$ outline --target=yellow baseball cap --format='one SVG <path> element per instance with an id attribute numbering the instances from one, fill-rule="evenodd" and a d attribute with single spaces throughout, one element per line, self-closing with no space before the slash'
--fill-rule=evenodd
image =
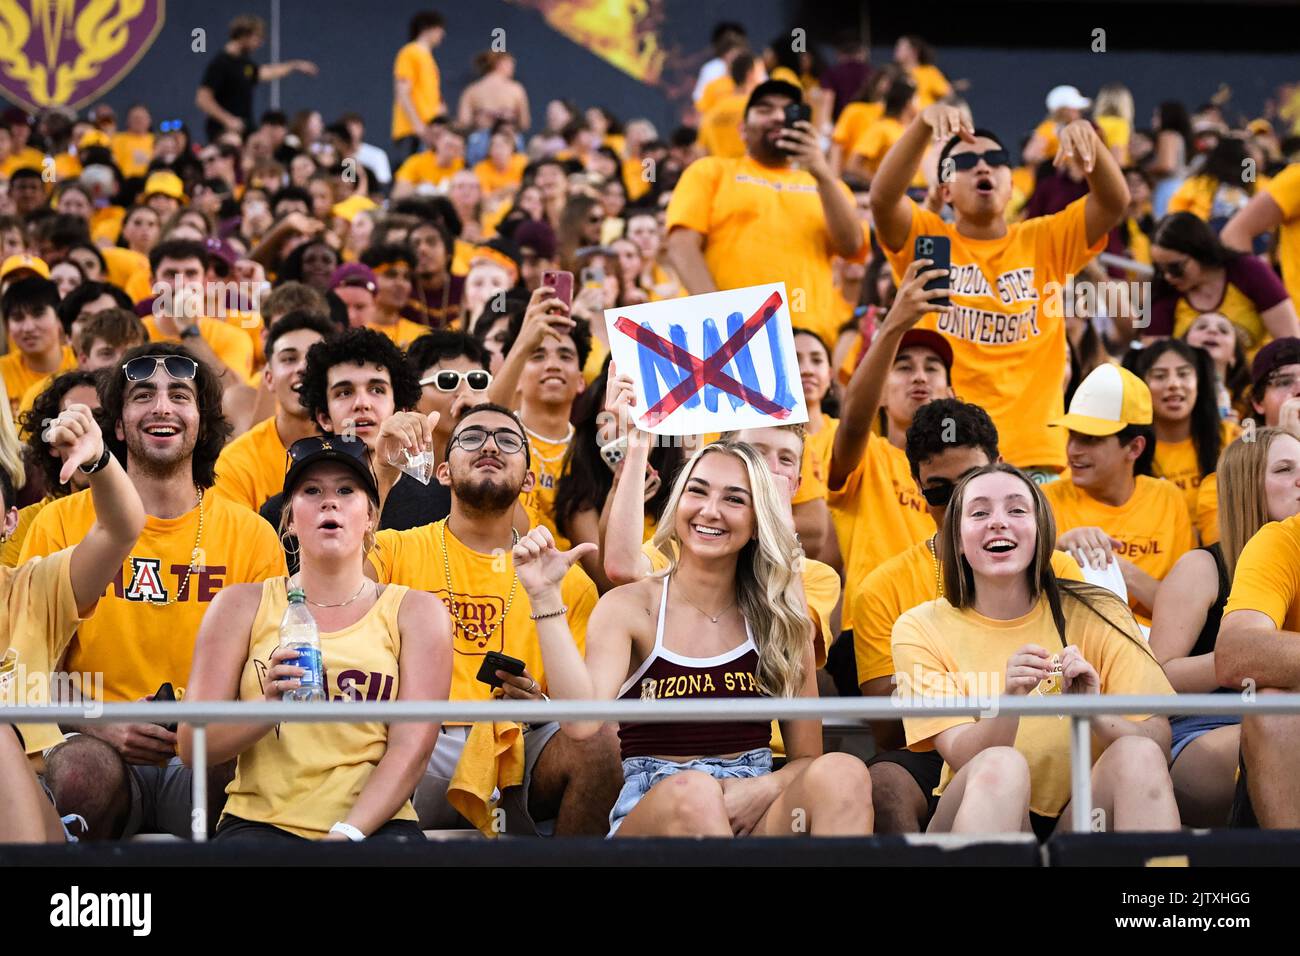
<path id="1" fill-rule="evenodd" d="M 42 278 L 50 279 L 50 270 L 48 264 L 41 258 L 28 254 L 18 254 L 6 258 L 0 266 L 0 282 L 6 281 L 13 273 L 21 271 L 29 271 Z"/>
<path id="2" fill-rule="evenodd" d="M 1153 420 L 1151 395 L 1147 384 L 1122 366 L 1107 363 L 1099 366 L 1081 382 L 1072 399 L 1067 414 L 1048 424 L 1067 428 L 1085 435 L 1101 437 L 1117 434 L 1129 425 L 1149 425 Z"/>
<path id="3" fill-rule="evenodd" d="M 168 196 L 182 202 L 187 201 L 182 181 L 178 175 L 168 170 L 156 170 L 148 176 L 141 195 L 146 198 L 151 195 L 158 194 Z"/>
<path id="4" fill-rule="evenodd" d="M 354 194 L 346 199 L 333 205 L 331 209 L 332 215 L 344 219 L 350 223 L 358 213 L 378 208 L 377 204 L 364 195 Z"/>

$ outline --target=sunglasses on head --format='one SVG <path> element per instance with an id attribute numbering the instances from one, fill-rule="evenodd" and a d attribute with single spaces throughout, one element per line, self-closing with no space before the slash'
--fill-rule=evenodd
<path id="1" fill-rule="evenodd" d="M 492 383 L 492 374 L 485 370 L 472 370 L 463 372 L 456 370 L 439 370 L 424 378 L 420 379 L 420 386 L 433 385 L 440 391 L 451 392 L 458 389 L 462 381 L 466 382 L 471 390 L 478 391 L 486 391 Z"/>
<path id="2" fill-rule="evenodd" d="M 449 444 L 448 448 L 458 445 L 468 452 L 474 452 L 485 446 L 488 439 L 492 438 L 501 452 L 505 454 L 514 454 L 520 452 L 524 445 L 524 439 L 517 431 L 508 427 L 493 429 L 471 426 L 458 433 Z"/>
<path id="3" fill-rule="evenodd" d="M 957 484 L 967 476 L 978 469 L 972 468 L 964 472 L 955 482 L 947 479 L 940 479 L 937 484 L 922 489 L 922 494 L 928 504 L 932 507 L 945 507 L 950 503 Z"/>
<path id="4" fill-rule="evenodd" d="M 1010 165 L 1009 156 L 1005 149 L 998 148 L 982 152 L 968 152 L 951 154 L 949 158 L 953 164 L 953 168 L 957 171 L 968 171 L 975 168 L 981 159 L 990 167 L 994 168 Z"/>
<path id="5" fill-rule="evenodd" d="M 193 359 L 176 355 L 161 356 L 157 355 L 145 355 L 130 360 L 122 365 L 128 383 L 150 380 L 161 366 L 171 378 L 179 380 L 194 380 L 197 375 L 198 363 Z"/>

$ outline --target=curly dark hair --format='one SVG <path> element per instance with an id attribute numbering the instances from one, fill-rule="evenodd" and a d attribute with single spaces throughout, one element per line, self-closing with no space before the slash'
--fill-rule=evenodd
<path id="1" fill-rule="evenodd" d="M 122 357 L 122 365 L 138 357 L 175 355 L 194 360 L 198 367 L 194 384 L 197 395 L 199 416 L 199 433 L 192 455 L 192 473 L 194 482 L 203 489 L 211 488 L 215 481 L 215 465 L 218 457 L 233 432 L 233 426 L 224 414 L 222 400 L 223 390 L 216 374 L 183 345 L 152 342 L 128 350 Z M 116 426 L 121 423 L 128 384 L 119 366 L 99 381 L 99 390 L 104 436 L 110 450 L 122 463 L 129 459 L 125 442 L 116 438 Z"/>
<path id="2" fill-rule="evenodd" d="M 28 468 L 41 473 L 47 494 L 53 497 L 64 497 L 72 491 L 72 485 L 59 483 L 64 460 L 51 453 L 50 445 L 44 440 L 45 424 L 60 415 L 62 399 L 74 388 L 85 385 L 100 390 L 101 374 L 82 370 L 75 370 L 58 375 L 37 397 L 28 411 L 21 416 L 19 424 L 21 432 L 28 435 L 24 452 Z"/>
<path id="3" fill-rule="evenodd" d="M 919 482 L 919 465 L 950 448 L 959 447 L 980 447 L 987 455 L 990 463 L 996 462 L 999 457 L 997 429 L 986 411 L 980 406 L 955 399 L 938 399 L 918 408 L 906 433 L 905 451 L 913 478 Z"/>
<path id="4" fill-rule="evenodd" d="M 335 366 L 345 364 L 373 364 L 388 371 L 392 385 L 396 410 L 410 410 L 418 404 L 421 394 L 418 378 L 408 365 L 400 349 L 386 336 L 367 328 L 353 328 L 329 340 L 316 343 L 309 349 L 299 399 L 314 420 L 328 414 L 328 371 Z"/>

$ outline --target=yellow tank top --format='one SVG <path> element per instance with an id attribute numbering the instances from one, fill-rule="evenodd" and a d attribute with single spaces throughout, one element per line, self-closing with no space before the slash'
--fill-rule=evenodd
<path id="1" fill-rule="evenodd" d="M 225 813 L 247 820 L 271 824 L 303 837 L 321 839 L 333 824 L 345 818 L 386 750 L 388 730 L 384 723 L 325 724 L 292 722 L 279 725 L 238 758 L 235 778 L 227 789 Z M 319 634 L 329 700 L 387 701 L 397 699 L 400 649 L 398 612 L 407 587 L 390 583 L 364 617 L 344 630 Z M 263 594 L 250 634 L 249 656 L 240 679 L 239 700 L 262 700 L 262 683 L 272 651 L 279 645 L 279 625 L 287 605 L 286 578 L 276 577 L 263 581 Z M 408 799 L 393 819 L 416 820 L 417 816 Z"/>

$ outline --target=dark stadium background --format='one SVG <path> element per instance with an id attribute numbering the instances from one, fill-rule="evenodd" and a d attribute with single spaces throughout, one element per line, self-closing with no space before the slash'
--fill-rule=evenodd
<path id="1" fill-rule="evenodd" d="M 367 120 L 368 141 L 387 147 L 392 97 L 391 66 L 413 12 L 431 7 L 446 15 L 448 36 L 436 54 L 451 109 L 464 86 L 475 78 L 470 65 L 475 53 L 488 49 L 494 28 L 504 28 L 507 48 L 518 60 L 518 77 L 528 89 L 536 125 L 549 98 L 570 97 L 582 104 L 602 103 L 622 119 L 648 116 L 666 137 L 681 115 L 667 88 L 690 91 L 698 65 L 708 56 L 708 34 L 718 19 L 743 21 L 757 49 L 791 26 L 804 26 L 811 41 L 824 46 L 841 27 L 857 25 L 872 39 L 871 62 L 888 63 L 894 39 L 902 32 L 918 32 L 939 49 L 939 64 L 949 79 L 970 79 L 969 98 L 978 122 L 1017 140 L 1042 119 L 1046 91 L 1066 82 L 1091 95 L 1106 81 L 1122 81 L 1134 92 L 1140 128 L 1161 98 L 1178 98 L 1191 107 L 1209 99 L 1223 81 L 1233 89 L 1230 113 L 1257 117 L 1280 84 L 1300 82 L 1300 5 L 1288 2 L 1164 2 L 1058 3 L 1045 0 L 981 3 L 807 0 L 647 0 L 662 13 L 661 42 L 672 54 L 660 85 L 648 87 L 550 28 L 536 8 L 545 0 L 456 0 L 442 3 L 419 0 L 279 0 L 281 57 L 314 59 L 322 69 L 318 78 L 294 76 L 280 83 L 280 106 L 290 114 L 307 106 L 320 110 L 328 123 L 346 108 L 360 110 Z M 202 132 L 193 97 L 205 63 L 223 44 L 231 17 L 251 12 L 273 21 L 273 0 L 204 0 L 203 4 L 171 0 L 162 32 L 137 67 L 104 97 L 120 112 L 139 98 L 151 104 L 155 121 L 180 117 Z M 1091 53 L 1092 30 L 1106 29 L 1107 53 Z M 206 29 L 207 54 L 191 52 L 193 29 Z M 270 105 L 270 88 L 264 84 L 258 91 L 257 112 Z M 267 62 L 269 43 L 255 58 Z"/>

